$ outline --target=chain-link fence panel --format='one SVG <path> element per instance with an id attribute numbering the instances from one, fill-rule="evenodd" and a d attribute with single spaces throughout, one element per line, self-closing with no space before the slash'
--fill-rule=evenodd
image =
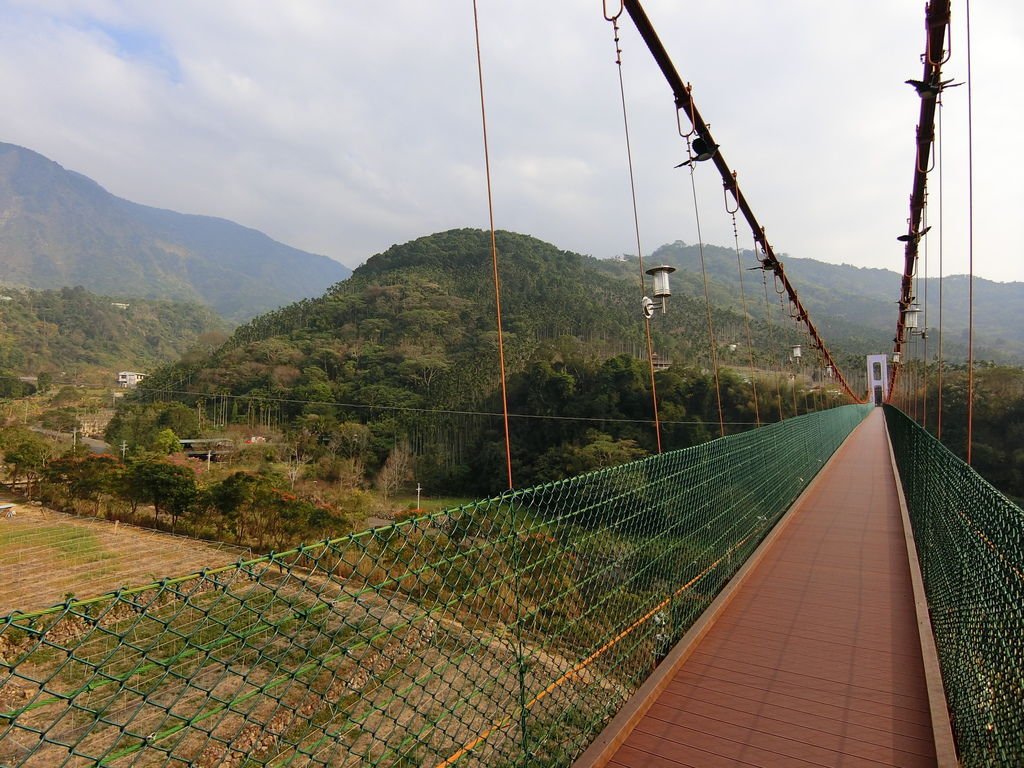
<path id="1" fill-rule="evenodd" d="M 329 541 L 52 607 L 0 618 L 0 765 L 7 766 L 444 766 L 565 766 L 580 754 L 714 597 L 867 411 L 849 406 L 799 417 L 713 442 Z"/>
<path id="2" fill-rule="evenodd" d="M 1024 513 L 925 430 L 895 408 L 886 405 L 887 422 L 914 533 L 958 753 L 964 766 L 1020 766 L 1024 760 Z"/>

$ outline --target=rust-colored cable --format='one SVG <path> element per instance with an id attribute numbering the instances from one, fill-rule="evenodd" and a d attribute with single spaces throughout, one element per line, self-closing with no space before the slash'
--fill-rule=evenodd
<path id="1" fill-rule="evenodd" d="M 766 312 L 766 319 L 768 326 L 768 330 L 769 344 L 771 348 L 769 355 L 771 360 L 777 353 L 775 346 L 774 325 L 772 320 L 771 305 L 767 283 L 767 276 L 766 272 L 762 270 L 762 278 L 764 291 Z M 779 419 L 780 422 L 784 420 L 784 416 L 782 404 L 781 385 L 780 381 L 781 373 L 773 364 L 772 371 L 776 390 Z"/>
<path id="2" fill-rule="evenodd" d="M 973 164 L 972 87 L 971 57 L 970 0 L 966 0 L 965 12 L 966 22 L 967 89 L 968 169 L 968 256 L 969 268 L 968 273 L 969 283 L 968 320 L 968 370 L 966 463 L 970 466 L 972 462 L 974 386 L 974 309 L 973 228 L 973 183 L 974 179 Z"/>
<path id="3" fill-rule="evenodd" d="M 477 3 L 473 0 L 474 27 L 479 87 L 486 179 L 490 233 L 493 279 L 495 292 L 497 329 L 503 416 L 508 488 L 513 489 L 513 482 L 508 404 L 507 399 L 506 368 L 504 351 L 501 303 L 501 297 L 493 206 L 493 201 L 484 92 L 484 84 Z"/>
<path id="4" fill-rule="evenodd" d="M 741 305 L 743 313 L 749 355 L 750 371 L 750 378 L 752 389 L 755 414 L 755 421 L 758 427 L 761 425 L 755 369 L 754 353 L 748 308 L 745 295 L 740 247 L 738 237 L 738 229 L 736 217 L 736 209 L 730 209 L 726 206 L 731 216 L 737 262 L 738 277 L 741 299 Z"/>
<path id="5" fill-rule="evenodd" d="M 715 388 L 718 417 L 720 429 L 720 436 L 725 437 L 724 419 L 721 396 L 716 337 L 714 332 L 703 243 L 694 174 L 695 170 L 695 163 L 691 162 L 689 167 L 695 219 L 697 233 L 704 295 L 705 301 L 708 338 Z"/>
<path id="6" fill-rule="evenodd" d="M 922 338 L 923 350 L 922 354 L 923 364 L 923 393 L 922 418 L 921 425 L 923 429 L 927 430 L 928 420 L 928 393 L 929 379 L 928 340 L 928 287 L 929 265 L 928 261 L 929 251 L 929 245 L 926 239 L 924 251 L 923 329 Z M 926 206 L 923 216 L 923 225 L 928 226 L 928 209 Z M 921 281 L 919 277 L 919 286 Z"/>
<path id="7" fill-rule="evenodd" d="M 931 167 L 929 161 L 934 135 L 935 115 L 942 90 L 941 65 L 949 58 L 942 55 L 950 18 L 950 0 L 934 0 L 925 7 L 926 23 L 926 55 L 922 57 L 924 68 L 920 83 L 927 84 L 932 89 L 919 90 L 920 110 L 916 133 L 916 148 L 914 173 L 910 198 L 910 214 L 907 220 L 908 232 L 899 238 L 906 243 L 904 250 L 904 267 L 900 289 L 899 308 L 894 339 L 893 354 L 902 354 L 907 338 L 905 322 L 908 308 L 914 303 L 912 279 L 916 269 L 919 241 L 925 233 L 921 226 L 921 219 L 926 197 L 927 174 Z M 891 395 L 897 391 L 897 382 L 903 364 L 892 366 L 889 373 L 889 391 Z"/>
<path id="8" fill-rule="evenodd" d="M 940 99 L 937 109 L 938 138 L 936 148 L 938 157 L 939 189 L 939 227 L 938 236 L 939 240 L 938 271 L 938 330 L 937 361 L 936 438 L 941 441 L 942 435 L 943 379 L 944 360 L 943 355 L 943 338 L 944 334 L 943 315 L 943 216 L 944 199 L 943 178 L 942 104 Z"/>
<path id="9" fill-rule="evenodd" d="M 754 237 L 762 248 L 764 267 L 772 269 L 796 310 L 799 321 L 805 325 L 814 344 L 834 367 L 839 384 L 855 402 L 862 402 L 853 392 L 809 315 L 765 235 L 764 228 L 760 225 L 748 203 L 739 189 L 731 186 L 733 181 L 732 172 L 691 96 L 690 89 L 683 81 L 667 53 L 639 0 L 623 0 L 622 4 L 632 19 L 636 27 L 666 79 L 674 94 L 677 118 L 681 110 L 689 115 L 694 130 L 707 145 L 716 149 L 708 160 L 718 169 L 725 184 L 731 187 L 740 211 L 750 226 Z"/>
<path id="10" fill-rule="evenodd" d="M 622 11 L 621 6 L 619 13 L 610 17 L 606 13 L 606 17 L 613 25 L 614 42 L 616 50 L 616 60 L 620 93 L 632 205 L 641 290 L 641 296 L 646 295 L 646 285 L 643 264 L 634 171 L 631 149 L 630 135 L 622 69 L 622 62 L 619 33 L 618 19 Z M 650 319 L 645 316 L 644 323 L 652 401 L 653 418 L 655 431 L 657 453 L 662 453 L 662 443 L 655 375 L 653 346 Z"/>

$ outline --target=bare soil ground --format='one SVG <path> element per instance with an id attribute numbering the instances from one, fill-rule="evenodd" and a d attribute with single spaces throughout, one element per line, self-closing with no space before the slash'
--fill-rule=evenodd
<path id="1" fill-rule="evenodd" d="M 30 612 L 62 602 L 70 595 L 86 598 L 112 591 L 127 585 L 140 585 L 168 576 L 180 576 L 206 568 L 228 564 L 248 555 L 248 550 L 216 544 L 96 519 L 80 518 L 28 504 L 18 504 L 13 518 L 0 511 L 0 617 L 15 611 Z"/>

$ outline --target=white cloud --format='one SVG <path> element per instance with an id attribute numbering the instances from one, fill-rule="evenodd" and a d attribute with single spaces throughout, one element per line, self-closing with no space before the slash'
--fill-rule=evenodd
<path id="1" fill-rule="evenodd" d="M 453 226 L 487 226 L 471 6 L 398 0 L 382 3 L 199 1 L 25 0 L 0 4 L 0 86 L 5 94 L 0 138 L 27 146 L 95 179 L 116 194 L 147 204 L 231 218 L 291 244 L 354 264 L 396 242 Z M 894 238 L 905 229 L 918 101 L 903 79 L 920 76 L 924 29 L 920 6 L 874 0 L 854 6 L 787 0 L 681 6 L 668 0 L 648 0 L 645 6 L 747 194 L 777 250 L 800 256 L 901 270 L 902 250 Z M 612 33 L 593 1 L 479 3 L 497 226 L 531 233 L 567 249 L 606 256 L 635 250 Z M 1016 130 L 1023 109 L 1006 94 L 1024 30 L 1024 10 L 1011 0 L 992 0 L 974 18 L 976 272 L 992 278 L 1024 280 L 1024 261 L 1009 223 L 1024 205 Z M 688 173 L 671 167 L 685 157 L 667 85 L 625 16 L 621 43 L 644 248 L 696 237 Z M 946 272 L 966 268 L 965 87 L 946 94 Z M 710 165 L 696 169 L 704 239 L 728 245 L 733 237 L 718 181 Z M 966 76 L 964 23 L 955 10 L 952 75 Z M 938 193 L 933 173 L 933 224 Z"/>

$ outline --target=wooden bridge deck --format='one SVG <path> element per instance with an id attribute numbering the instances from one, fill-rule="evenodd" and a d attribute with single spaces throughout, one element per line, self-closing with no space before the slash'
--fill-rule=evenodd
<path id="1" fill-rule="evenodd" d="M 876 409 L 852 435 L 698 626 L 694 627 L 575 766 L 714 768 L 718 766 L 933 766 L 955 760 L 941 723 L 933 732 L 933 713 L 945 714 L 944 703 L 930 705 L 926 665 L 935 702 L 935 668 L 926 636 L 923 650 L 903 522 L 881 409 Z"/>

